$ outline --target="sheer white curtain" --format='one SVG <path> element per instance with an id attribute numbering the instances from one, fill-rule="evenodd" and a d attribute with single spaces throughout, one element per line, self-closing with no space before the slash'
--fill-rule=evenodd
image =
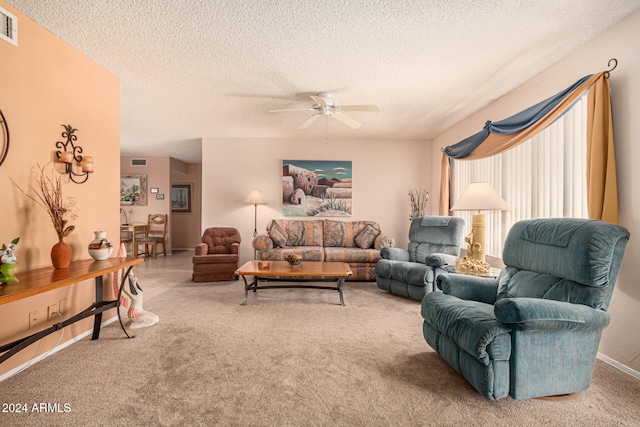
<path id="1" fill-rule="evenodd" d="M 502 257 L 503 243 L 509 230 L 514 223 L 523 219 L 561 217 L 572 217 L 587 218 L 586 161 L 586 150 L 587 104 L 585 95 L 566 113 L 555 122 L 537 135 L 513 149 L 498 155 L 484 159 L 468 161 L 462 160 L 454 160 L 452 170 L 452 199 L 454 203 L 471 182 L 486 181 L 492 184 L 497 191 L 511 207 L 511 211 L 503 212 L 487 212 L 486 219 L 487 224 L 486 233 L 487 256 Z M 453 214 L 464 218 L 468 233 L 471 229 L 472 212 L 453 212 Z"/>

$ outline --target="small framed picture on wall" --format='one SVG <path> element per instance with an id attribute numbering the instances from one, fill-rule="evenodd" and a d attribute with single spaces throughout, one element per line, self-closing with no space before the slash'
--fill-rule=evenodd
<path id="1" fill-rule="evenodd" d="M 174 184 L 171 188 L 171 204 L 172 212 L 176 212 L 191 213 L 191 184 Z"/>
<path id="2" fill-rule="evenodd" d="M 156 194 L 156 199 L 159 200 L 164 200 L 164 194 Z"/>
<path id="3" fill-rule="evenodd" d="M 159 193 L 159 188 L 155 187 L 151 187 L 153 188 L 150 188 L 150 192 L 154 194 Z"/>

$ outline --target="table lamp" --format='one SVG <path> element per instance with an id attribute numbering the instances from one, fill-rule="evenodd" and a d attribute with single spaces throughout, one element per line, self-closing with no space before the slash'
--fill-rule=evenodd
<path id="1" fill-rule="evenodd" d="M 510 210 L 509 206 L 506 202 L 488 182 L 473 182 L 468 186 L 460 197 L 452 207 L 451 211 L 478 211 L 473 214 L 472 225 L 472 232 L 464 239 L 469 245 L 467 252 L 467 256 L 480 261 L 485 262 L 486 247 L 485 243 L 486 239 L 485 231 L 486 225 L 486 216 L 480 211 L 503 211 Z"/>

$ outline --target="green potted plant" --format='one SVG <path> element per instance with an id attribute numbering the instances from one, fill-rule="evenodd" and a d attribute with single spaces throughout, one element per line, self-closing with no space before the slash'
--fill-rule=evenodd
<path id="1" fill-rule="evenodd" d="M 0 285 L 17 283 L 18 281 L 13 271 L 17 264 L 17 258 L 15 252 L 20 238 L 15 238 L 7 245 L 3 243 L 0 249 Z"/>

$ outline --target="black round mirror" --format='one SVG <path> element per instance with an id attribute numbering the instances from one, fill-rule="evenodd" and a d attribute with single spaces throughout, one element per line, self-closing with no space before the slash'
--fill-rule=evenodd
<path id="1" fill-rule="evenodd" d="M 9 133 L 8 126 L 6 122 L 5 117 L 0 109 L 0 166 L 3 163 L 7 155 L 9 147 Z"/>

